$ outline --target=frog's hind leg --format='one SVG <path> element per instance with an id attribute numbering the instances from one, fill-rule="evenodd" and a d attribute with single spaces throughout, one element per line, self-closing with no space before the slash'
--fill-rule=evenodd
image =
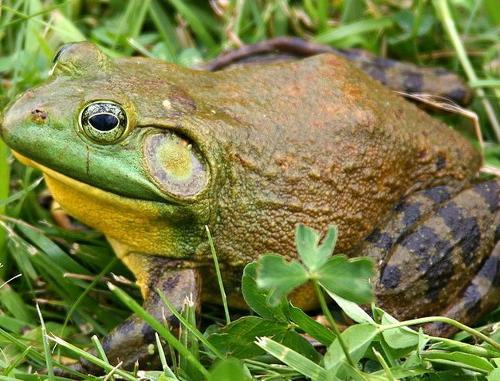
<path id="1" fill-rule="evenodd" d="M 486 260 L 478 273 L 466 288 L 458 299 L 445 311 L 440 314 L 461 322 L 473 322 L 477 320 L 484 314 L 496 307 L 500 305 L 500 242 L 497 242 L 491 255 Z M 452 326 L 444 323 L 434 323 L 426 326 L 425 331 L 430 334 L 437 336 L 449 336 L 457 330 Z"/>
<path id="2" fill-rule="evenodd" d="M 171 260 L 167 258 L 130 254 L 121 259 L 134 271 L 144 298 L 143 308 L 161 322 L 166 323 L 174 330 L 179 329 L 179 322 L 165 306 L 157 293 L 157 289 L 163 292 L 168 299 L 177 310 L 181 310 L 188 297 L 198 310 L 201 298 L 201 279 L 198 268 L 186 268 L 186 262 Z M 153 343 L 155 338 L 153 329 L 136 315 L 133 315 L 123 323 L 110 332 L 103 340 L 102 344 L 108 359 L 113 366 L 122 362 L 121 368 L 128 369 L 132 368 L 136 362 L 147 369 L 149 361 L 158 361 L 158 355 L 154 356 L 149 355 L 148 346 Z M 75 367 L 82 372 L 101 373 L 102 371 L 86 361 L 81 361 L 81 367 Z"/>
<path id="3" fill-rule="evenodd" d="M 396 207 L 392 217 L 368 237 L 360 254 L 372 256 L 379 264 L 380 271 L 376 285 L 377 304 L 400 319 L 408 319 L 439 314 L 444 314 L 470 324 L 499 301 L 498 284 L 498 248 L 499 202 L 500 180 L 481 183 L 457 193 L 448 187 L 438 187 L 418 192 L 408 197 Z M 433 327 L 433 333 L 450 334 L 451 330 Z"/>

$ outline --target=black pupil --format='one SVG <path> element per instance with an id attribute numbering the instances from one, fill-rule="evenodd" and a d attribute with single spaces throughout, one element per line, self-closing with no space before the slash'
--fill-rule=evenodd
<path id="1" fill-rule="evenodd" d="M 97 114 L 89 118 L 89 122 L 91 126 L 100 131 L 105 132 L 110 131 L 117 127 L 119 123 L 118 119 L 115 115 L 109 114 Z"/>

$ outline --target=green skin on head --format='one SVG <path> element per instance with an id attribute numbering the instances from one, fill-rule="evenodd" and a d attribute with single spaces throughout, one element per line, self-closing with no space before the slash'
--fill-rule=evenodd
<path id="1" fill-rule="evenodd" d="M 221 72 L 194 71 L 152 59 L 138 58 L 110 59 L 91 43 L 82 42 L 65 46 L 56 57 L 53 73 L 47 82 L 21 95 L 5 113 L 1 131 L 3 138 L 23 162 L 41 169 L 56 200 L 70 214 L 105 234 L 116 252 L 134 272 L 147 300 L 153 283 L 163 276 L 153 269 L 202 268 L 203 300 L 217 300 L 205 230 L 207 224 L 212 232 L 232 305 L 242 305 L 237 288 L 243 266 L 265 252 L 276 252 L 288 258 L 294 258 L 293 228 L 299 221 L 322 231 L 332 222 L 339 227 L 338 251 L 353 255 L 370 255 L 376 259 L 382 280 L 388 263 L 393 274 L 411 271 L 422 276 L 406 281 L 393 275 L 398 289 L 411 289 L 412 307 L 398 303 L 399 293 L 380 280 L 377 294 L 383 305 L 400 318 L 446 310 L 476 276 L 494 248 L 498 203 L 498 184 L 493 181 L 486 191 L 470 187 L 481 165 L 480 155 L 457 133 L 409 103 L 334 54 L 324 54 L 292 62 L 244 66 Z M 425 300 L 434 284 L 426 274 L 436 268 L 422 265 L 429 258 L 425 253 L 416 255 L 410 246 L 399 251 L 396 241 L 381 250 L 375 233 L 397 236 L 420 225 L 426 226 L 451 247 L 449 254 L 453 270 L 441 286 L 443 294 L 420 310 L 415 307 L 419 299 Z M 455 202 L 460 218 L 474 218 L 482 237 L 475 256 L 462 276 L 458 271 L 464 267 L 463 251 L 453 249 L 460 241 L 451 226 L 435 227 L 448 219 L 432 220 L 433 211 L 444 209 L 445 198 L 435 201 L 430 190 L 445 186 L 448 197 L 463 197 Z M 411 225 L 397 206 L 413 196 L 419 209 Z M 315 307 L 309 290 L 297 291 L 293 301 L 306 308 Z M 469 187 L 470 197 L 459 196 Z M 198 284 L 193 277 L 186 284 Z"/>

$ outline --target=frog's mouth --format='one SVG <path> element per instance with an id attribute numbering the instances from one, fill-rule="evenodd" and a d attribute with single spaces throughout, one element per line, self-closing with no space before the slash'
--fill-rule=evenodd
<path id="1" fill-rule="evenodd" d="M 73 205 L 64 205 L 67 203 L 62 202 L 70 193 L 72 202 L 94 202 L 98 199 L 100 203 L 105 203 L 110 206 L 116 208 L 122 208 L 139 211 L 143 213 L 147 210 L 158 211 L 162 210 L 163 216 L 168 209 L 172 210 L 172 206 L 167 203 L 163 203 L 144 199 L 127 197 L 113 193 L 77 180 L 54 170 L 28 158 L 12 149 L 12 151 L 15 157 L 22 163 L 26 165 L 40 170 L 45 176 L 48 185 L 55 199 L 62 205 L 64 209 L 71 210 Z"/>

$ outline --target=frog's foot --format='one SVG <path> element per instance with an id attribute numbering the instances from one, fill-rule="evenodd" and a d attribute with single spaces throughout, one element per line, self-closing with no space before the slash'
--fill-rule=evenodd
<path id="1" fill-rule="evenodd" d="M 471 324 L 482 314 L 500 301 L 499 284 L 499 270 L 498 237 L 500 220 L 499 205 L 500 179 L 482 183 L 457 193 L 448 187 L 438 187 L 418 192 L 410 196 L 397 206 L 391 219 L 369 236 L 362 250 L 364 255 L 372 256 L 380 265 L 380 273 L 376 286 L 377 304 L 399 319 L 403 319 L 442 314 L 457 319 L 466 324 Z M 448 335 L 454 330 L 433 325 L 432 333 Z"/>
<path id="2" fill-rule="evenodd" d="M 141 267 L 133 270 L 142 273 L 136 276 L 143 292 L 144 298 L 143 308 L 161 322 L 168 324 L 170 328 L 177 331 L 179 327 L 179 322 L 162 302 L 156 290 L 161 290 L 177 310 L 181 310 L 188 297 L 199 309 L 201 285 L 199 271 L 192 268 L 177 268 L 179 262 L 157 257 L 142 256 L 134 259 L 136 267 L 139 262 Z M 115 365 L 121 363 L 121 369 L 132 369 L 137 361 L 141 367 L 148 367 L 158 361 L 158 355 L 151 355 L 149 349 L 151 344 L 155 342 L 154 330 L 139 317 L 133 315 L 128 319 L 109 333 L 102 341 L 102 345 L 110 364 Z M 102 369 L 82 359 L 76 369 L 84 373 L 102 373 Z"/>

